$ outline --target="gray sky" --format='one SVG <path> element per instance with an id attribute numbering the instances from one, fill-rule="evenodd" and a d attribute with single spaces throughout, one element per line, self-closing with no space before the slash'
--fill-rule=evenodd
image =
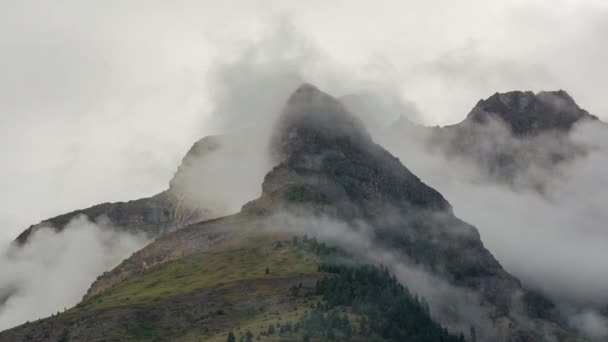
<path id="1" fill-rule="evenodd" d="M 0 247 L 6 244 L 28 226 L 48 217 L 107 201 L 121 201 L 152 195 L 164 189 L 189 146 L 203 135 L 237 129 L 254 135 L 266 133 L 284 98 L 303 79 L 336 96 L 370 90 L 415 111 L 415 118 L 427 124 L 449 124 L 462 120 L 479 99 L 507 90 L 567 90 L 582 107 L 608 121 L 608 101 L 605 96 L 608 53 L 608 2 L 604 0 L 532 0 L 528 1 L 446 0 L 302 1 L 280 0 L 170 1 L 0 0 L 0 216 Z M 406 149 L 393 151 L 415 172 L 446 195 L 460 216 L 479 227 L 484 242 L 503 264 L 527 283 L 556 295 L 588 300 L 585 295 L 605 292 L 606 232 L 598 230 L 597 222 L 605 222 L 605 184 L 606 136 L 582 129 L 577 133 L 604 146 L 566 171 L 568 182 L 556 188 L 558 201 L 551 203 L 534 195 L 469 183 L 467 171 L 445 178 L 444 170 L 456 167 Z M 0 259 L 0 289 L 17 284 L 25 291 L 0 312 L 0 329 L 73 305 L 100 271 L 107 270 L 146 242 L 142 237 L 106 235 L 94 223 L 77 221 L 63 234 L 44 233 L 14 260 Z M 64 274 L 74 277 L 72 287 L 39 281 Z M 601 335 L 608 335 L 608 322 L 601 322 Z M 377 123 L 384 124 L 391 118 L 379 117 Z M 57 295 L 48 297 L 49 285 Z M 490 197 L 495 205 L 486 206 Z"/>
<path id="2" fill-rule="evenodd" d="M 126 200 L 154 193 L 164 188 L 183 154 L 195 139 L 215 130 L 208 120 L 214 112 L 214 71 L 218 62 L 229 61 L 251 45 L 275 34 L 275 39 L 298 40 L 290 48 L 269 44 L 283 54 L 305 55 L 299 74 L 339 93 L 347 93 L 363 85 L 389 88 L 403 100 L 414 103 L 427 124 L 446 124 L 461 120 L 476 101 L 498 91 L 517 89 L 566 89 L 589 111 L 608 119 L 608 104 L 602 91 L 608 75 L 608 49 L 603 42 L 608 33 L 608 7 L 604 1 L 306 1 L 123 1 L 0 1 L 0 154 L 4 159 L 0 175 L 0 242 L 11 238 L 28 225 L 58 213 L 104 201 Z M 288 27 L 292 34 L 276 33 Z"/>

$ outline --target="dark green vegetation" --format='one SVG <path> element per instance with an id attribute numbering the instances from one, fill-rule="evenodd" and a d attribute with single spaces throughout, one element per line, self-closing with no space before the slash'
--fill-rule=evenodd
<path id="1" fill-rule="evenodd" d="M 168 263 L 143 275 L 129 278 L 87 302 L 81 304 L 77 307 L 85 309 L 134 304 L 143 304 L 178 295 L 189 293 L 197 289 L 210 287 L 225 288 L 242 281 L 260 278 L 265 279 L 287 278 L 295 275 L 315 273 L 317 269 L 316 258 L 295 245 L 285 243 L 271 239 L 267 241 L 259 237 L 247 236 L 251 241 L 237 243 L 233 241 L 225 246 Z"/>
<path id="2" fill-rule="evenodd" d="M 314 252 L 321 259 L 318 271 L 325 275 L 318 280 L 313 288 L 304 287 L 301 283 L 290 288 L 290 295 L 301 299 L 300 303 L 304 304 L 304 313 L 297 319 L 261 326 L 262 330 L 254 339 L 258 340 L 301 341 L 406 341 L 419 342 L 428 341 L 465 342 L 464 336 L 453 336 L 430 318 L 429 310 L 424 300 L 420 300 L 414 296 L 391 275 L 386 268 L 367 265 L 354 265 L 346 266 L 334 262 L 348 256 L 340 250 L 312 239 L 294 237 L 292 243 L 305 250 Z M 240 341 L 252 341 L 255 335 L 251 330 L 247 329 L 240 333 Z M 237 337 L 231 332 L 226 336 L 226 341 L 232 341 Z"/>
<path id="3" fill-rule="evenodd" d="M 262 208 L 271 211 L 279 207 L 305 209 L 320 216 L 355 225 L 362 223 L 370 229 L 370 239 L 375 244 L 417 264 L 421 268 L 440 275 L 457 285 L 483 291 L 482 296 L 498 312 L 508 314 L 512 296 L 522 289 L 518 280 L 506 273 L 483 244 L 476 228 L 462 221 L 455 216 L 449 203 L 439 192 L 425 184 L 396 158 L 379 145 L 375 144 L 361 123 L 347 111 L 341 103 L 311 86 L 305 85 L 296 91 L 288 101 L 288 106 L 280 122 L 281 130 L 274 145 L 282 160 L 264 179 L 262 197 L 248 204 L 248 208 Z"/>
<path id="4" fill-rule="evenodd" d="M 233 239 L 206 251 L 150 269 L 142 274 L 125 280 L 102 293 L 83 302 L 71 309 L 45 320 L 33 322 L 0 334 L 1 341 L 56 341 L 225 341 L 234 339 L 238 341 L 327 341 L 338 340 L 417 341 L 460 341 L 431 320 L 427 309 L 384 269 L 367 266 L 356 266 L 352 258 L 350 266 L 335 264 L 349 256 L 338 249 L 312 239 L 281 234 L 257 233 L 242 233 Z"/>
<path id="5" fill-rule="evenodd" d="M 252 234 L 244 233 L 231 240 L 213 247 L 207 251 L 149 269 L 143 274 L 126 279 L 104 292 L 85 301 L 65 312 L 45 320 L 30 323 L 20 329 L 13 329 L 0 334 L 0 341 L 54 341 L 67 331 L 67 341 L 187 341 L 212 340 L 225 341 L 227 331 L 245 326 L 257 333 L 260 322 L 277 322 L 281 319 L 295 319 L 302 313 L 300 299 L 291 295 L 290 288 L 301 284 L 306 288 L 313 288 L 316 280 L 324 275 L 318 272 L 318 257 L 294 242 L 288 237 L 278 234 Z"/>
<path id="6" fill-rule="evenodd" d="M 316 308 L 297 324 L 305 331 L 305 335 L 330 340 L 351 340 L 356 336 L 364 340 L 411 341 L 415 342 L 432 341 L 458 342 L 464 340 L 463 336 L 457 337 L 450 334 L 430 318 L 428 308 L 423 300 L 419 301 L 389 273 L 387 269 L 370 266 L 362 266 L 354 267 L 323 265 L 320 270 L 334 275 L 322 279 L 317 282 L 314 293 L 322 298 L 324 304 L 319 303 Z"/>

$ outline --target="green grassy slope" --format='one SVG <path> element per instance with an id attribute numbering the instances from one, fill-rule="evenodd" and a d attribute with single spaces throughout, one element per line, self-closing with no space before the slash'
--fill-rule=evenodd
<path id="1" fill-rule="evenodd" d="M 430 320 L 428 312 L 386 273 L 371 267 L 359 269 L 351 258 L 350 266 L 330 266 L 332 260 L 344 260 L 345 255 L 316 241 L 283 234 L 244 232 L 203 252 L 163 264 L 140 275 L 128 278 L 102 293 L 86 300 L 70 310 L 46 319 L 24 325 L 0 334 L 1 341 L 227 341 L 231 332 L 237 341 L 258 340 L 263 341 L 402 340 L 403 334 L 410 333 L 420 337 L 411 341 L 438 341 L 440 337 L 447 341 L 459 341 Z M 384 316 L 383 311 L 393 304 L 398 303 L 393 309 L 393 316 Z M 413 326 L 425 326 L 423 335 Z"/>

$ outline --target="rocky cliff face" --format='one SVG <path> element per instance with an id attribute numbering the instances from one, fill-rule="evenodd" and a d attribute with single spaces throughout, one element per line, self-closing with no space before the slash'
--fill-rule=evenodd
<path id="1" fill-rule="evenodd" d="M 534 93 L 517 91 L 505 93 L 497 93 L 485 100 L 480 100 L 463 121 L 455 125 L 432 128 L 426 133 L 431 151 L 439 151 L 449 158 L 460 158 L 475 163 L 486 177 L 491 181 L 527 189 L 531 188 L 543 192 L 546 178 L 556 175 L 556 168 L 561 162 L 582 156 L 586 153 L 586 148 L 572 141 L 569 134 L 576 124 L 587 121 L 598 121 L 596 117 L 581 109 L 565 91 L 559 91 Z"/>
<path id="2" fill-rule="evenodd" d="M 352 116 L 340 102 L 310 85 L 304 85 L 297 90 L 288 101 L 287 106 L 278 124 L 278 132 L 273 145 L 279 162 L 271 172 L 266 175 L 263 185 L 263 193 L 261 201 L 269 200 L 288 205 L 292 203 L 326 204 L 335 209 L 343 219 L 350 219 L 372 217 L 381 213 L 388 207 L 417 210 L 421 209 L 451 212 L 451 207 L 441 194 L 424 184 L 392 155 L 374 142 L 359 120 Z M 253 203 L 247 207 L 256 207 Z"/>
<path id="3" fill-rule="evenodd" d="M 541 132 L 553 130 L 564 131 L 570 130 L 574 124 L 582 120 L 597 120 L 597 118 L 579 107 L 571 96 L 563 90 L 549 91 L 539 93 L 515 91 L 504 93 L 497 93 L 485 100 L 479 101 L 464 121 L 459 125 L 475 123 L 484 123 L 491 119 L 498 119 L 507 124 L 511 131 L 517 136 L 537 134 Z"/>
<path id="4" fill-rule="evenodd" d="M 478 103 L 461 123 L 452 126 L 430 128 L 413 124 L 403 117 L 392 126 L 393 131 L 426 140 L 431 149 L 438 149 L 450 157 L 460 157 L 474 161 L 494 181 L 542 189 L 541 180 L 522 180 L 521 175 L 531 168 L 542 170 L 541 174 L 550 174 L 557 163 L 586 153 L 584 147 L 573 143 L 567 134 L 577 122 L 598 119 L 579 107 L 564 90 L 550 92 L 518 92 L 498 93 Z M 112 226 L 144 233 L 151 237 L 156 237 L 195 222 L 231 213 L 233 204 L 216 206 L 201 195 L 209 185 L 223 182 L 211 179 L 201 186 L 193 186 L 193 179 L 206 177 L 211 178 L 207 173 L 218 173 L 213 170 L 205 171 L 205 163 L 212 163 L 217 167 L 222 161 L 212 157 L 224 153 L 227 145 L 231 145 L 229 136 L 213 136 L 200 139 L 189 150 L 171 181 L 168 190 L 151 197 L 127 202 L 105 203 L 58 216 L 29 227 L 17 237 L 16 243 L 23 245 L 34 231 L 43 227 L 51 227 L 61 231 L 72 219 L 82 215 L 93 221 L 105 217 Z M 325 145 L 361 141 L 371 142 L 371 138 L 359 119 L 349 114 L 342 103 L 318 92 L 312 85 L 304 85 L 297 90 L 289 100 L 278 131 L 297 136 L 300 141 L 284 136 L 274 138 L 290 144 L 300 144 L 297 148 L 304 152 L 307 144 L 309 149 L 321 148 Z M 243 157 L 252 153 L 241 146 L 228 146 L 234 155 L 234 150 Z M 235 174 L 232 180 L 223 183 L 234 183 L 239 187 L 244 186 L 237 180 L 245 178 Z M 285 147 L 275 141 L 275 153 L 285 153 Z M 240 169 L 234 165 L 226 164 L 225 169 Z M 334 142 L 327 138 L 329 131 L 334 135 Z M 361 103 L 346 99 L 350 106 Z M 257 173 L 265 172 L 262 167 L 256 165 Z M 224 202 L 239 202 L 228 197 Z M 390 186 L 382 191 L 395 189 L 400 187 Z M 328 111 L 331 115 L 314 114 Z M 358 170 L 357 175 L 364 175 L 363 170 Z M 254 193 L 250 188 L 245 194 Z M 243 164 L 251 164 L 246 159 Z M 310 138 L 317 141 L 304 141 Z"/>
<path id="5" fill-rule="evenodd" d="M 15 242 L 20 245 L 26 243 L 31 234 L 37 230 L 46 227 L 51 227 L 58 231 L 63 230 L 69 222 L 79 216 L 83 216 L 92 221 L 103 219 L 108 220 L 109 225 L 113 227 L 139 233 L 143 233 L 152 238 L 160 236 L 166 233 L 205 219 L 213 218 L 213 214 L 206 208 L 193 205 L 193 201 L 188 201 L 188 188 L 187 179 L 192 176 L 190 174 L 193 163 L 204 161 L 206 157 L 220 149 L 221 142 L 219 137 L 206 137 L 196 142 L 187 153 L 170 183 L 169 189 L 151 197 L 126 202 L 104 203 L 85 209 L 78 210 L 55 217 L 31 226 L 25 230 L 17 237 Z"/>
<path id="6" fill-rule="evenodd" d="M 15 242 L 20 245 L 25 244 L 33 233 L 39 229 L 49 227 L 59 231 L 63 230 L 70 221 L 80 216 L 83 216 L 92 221 L 106 218 L 111 226 L 135 232 L 143 233 L 151 237 L 158 236 L 183 224 L 187 224 L 188 220 L 187 216 L 191 215 L 195 216 L 195 213 L 182 213 L 177 205 L 178 201 L 168 192 L 164 192 L 152 197 L 127 202 L 107 203 L 100 204 L 86 209 L 78 210 L 52 218 L 31 226 L 20 234 L 17 238 Z"/>

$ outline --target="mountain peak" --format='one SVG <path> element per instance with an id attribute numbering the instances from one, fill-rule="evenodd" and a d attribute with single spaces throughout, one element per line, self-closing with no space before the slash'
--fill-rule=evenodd
<path id="1" fill-rule="evenodd" d="M 358 118 L 349 112 L 343 104 L 335 98 L 308 84 L 303 84 L 291 95 L 279 120 L 277 134 L 274 138 L 272 146 L 277 154 L 279 164 L 266 176 L 263 185 L 263 198 L 247 205 L 249 209 L 275 203 L 291 205 L 292 200 L 299 204 L 306 202 L 313 205 L 336 207 L 339 212 L 358 213 L 373 216 L 388 206 L 403 208 L 419 207 L 425 209 L 451 212 L 451 206 L 438 192 L 426 185 L 403 165 L 399 160 L 373 141 L 365 127 Z"/>
<path id="2" fill-rule="evenodd" d="M 296 89 L 292 95 L 292 97 L 295 96 L 302 96 L 308 94 L 319 93 L 323 93 L 317 87 L 310 83 L 304 82 Z"/>
<path id="3" fill-rule="evenodd" d="M 187 176 L 188 170 L 195 167 L 195 164 L 205 157 L 221 148 L 222 144 L 222 136 L 206 136 L 195 142 L 182 159 L 182 161 L 173 177 L 170 181 L 170 189 L 175 190 L 181 186 L 189 186 Z"/>
<path id="4" fill-rule="evenodd" d="M 356 141 L 362 141 L 371 142 L 371 137 L 360 120 L 349 112 L 341 102 L 310 84 L 304 83 L 295 90 L 288 100 L 280 118 L 272 146 L 282 158 L 299 150 L 313 148 L 324 140 L 328 144 L 330 140 L 346 138 Z"/>
<path id="5" fill-rule="evenodd" d="M 322 105 L 320 104 L 330 105 L 333 99 L 332 97 L 325 93 L 315 86 L 309 83 L 303 83 L 292 93 L 288 99 L 287 103 L 287 107 L 294 106 L 300 106 L 306 104 L 315 104 Z"/>
<path id="6" fill-rule="evenodd" d="M 579 107 L 572 97 L 564 90 L 557 91 L 543 91 L 535 94 L 531 91 L 514 91 L 503 93 L 496 93 L 487 99 L 479 101 L 466 118 L 464 122 L 484 123 L 491 118 L 496 118 L 501 120 L 509 126 L 515 135 L 528 135 L 550 130 L 568 131 L 578 121 L 584 119 L 598 119 Z"/>

